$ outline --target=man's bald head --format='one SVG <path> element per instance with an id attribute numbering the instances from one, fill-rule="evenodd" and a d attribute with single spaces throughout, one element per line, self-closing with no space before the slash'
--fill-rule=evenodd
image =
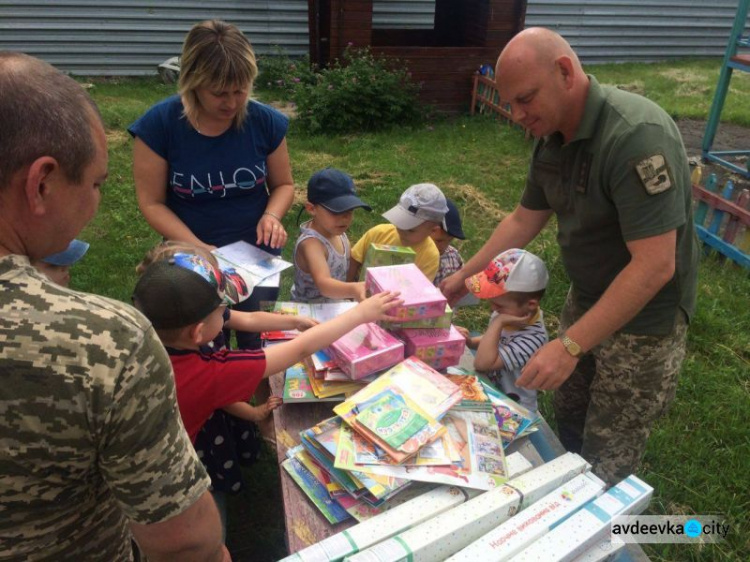
<path id="1" fill-rule="evenodd" d="M 560 57 L 566 57 L 570 59 L 575 69 L 582 72 L 582 68 L 579 59 L 567 41 L 557 33 L 546 28 L 536 27 L 523 30 L 511 39 L 501 53 L 498 59 L 496 69 L 496 76 L 498 76 L 508 68 L 520 66 L 529 71 L 537 70 L 552 69 Z"/>
<path id="2" fill-rule="evenodd" d="M 578 58 L 568 43 L 558 34 L 545 28 L 529 28 L 516 35 L 505 47 L 499 57 L 496 67 L 495 80 L 501 99 L 510 106 L 512 118 L 537 137 L 546 136 L 559 131 L 568 140 L 575 133 L 583 113 L 588 90 L 589 81 L 582 68 Z"/>

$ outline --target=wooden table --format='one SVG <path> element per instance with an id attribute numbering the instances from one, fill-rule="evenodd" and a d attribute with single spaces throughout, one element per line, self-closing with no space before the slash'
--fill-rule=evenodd
<path id="1" fill-rule="evenodd" d="M 338 402 L 323 402 L 321 403 L 299 403 L 285 404 L 273 412 L 281 486 L 284 505 L 287 548 L 289 553 L 293 553 L 356 524 L 354 518 L 332 526 L 323 516 L 281 466 L 286 457 L 287 450 L 301 443 L 299 433 L 321 421 L 334 415 L 332 409 Z M 545 420 L 542 420 L 538 431 L 510 445 L 506 452 L 520 452 L 536 467 L 557 457 L 566 451 Z M 638 545 L 630 544 L 627 550 L 615 559 L 619 562 L 638 561 L 649 561 Z M 272 393 L 276 395 L 283 395 L 283 376 L 275 375 L 269 379 Z"/>

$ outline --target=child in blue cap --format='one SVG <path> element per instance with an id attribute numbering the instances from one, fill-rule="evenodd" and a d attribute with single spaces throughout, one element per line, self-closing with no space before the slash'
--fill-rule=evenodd
<path id="1" fill-rule="evenodd" d="M 360 208 L 372 211 L 356 194 L 353 180 L 349 175 L 335 168 L 326 168 L 316 173 L 309 179 L 305 209 L 313 218 L 302 225 L 300 235 L 295 245 L 293 257 L 295 272 L 294 284 L 291 290 L 292 300 L 305 302 L 345 299 L 365 300 L 364 282 L 346 282 L 351 256 L 350 245 L 346 232 L 351 224 L 354 210 Z"/>
<path id="2" fill-rule="evenodd" d="M 438 287 L 441 281 L 462 268 L 464 263 L 460 254 L 456 248 L 450 244 L 454 239 L 465 240 L 460 214 L 454 202 L 450 199 L 446 198 L 448 210 L 441 225 L 436 225 L 431 231 L 430 236 L 437 247 L 440 254 L 439 268 L 434 280 L 434 285 Z"/>
<path id="3" fill-rule="evenodd" d="M 35 261 L 32 265 L 47 276 L 51 280 L 61 286 L 67 287 L 70 282 L 70 267 L 79 261 L 86 253 L 90 245 L 82 240 L 74 239 L 70 243 L 67 249 L 61 252 L 46 257 L 40 260 Z"/>

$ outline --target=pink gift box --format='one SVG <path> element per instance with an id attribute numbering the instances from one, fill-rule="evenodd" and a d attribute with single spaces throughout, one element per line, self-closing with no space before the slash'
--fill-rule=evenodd
<path id="1" fill-rule="evenodd" d="M 396 334 L 405 342 L 406 356 L 415 356 L 435 369 L 441 370 L 458 364 L 465 348 L 466 339 L 451 324 L 450 329 L 407 329 L 401 330 Z"/>
<path id="2" fill-rule="evenodd" d="M 375 267 L 367 270 L 365 283 L 368 294 L 375 294 L 386 291 L 398 291 L 405 304 L 391 310 L 387 313 L 398 318 L 414 320 L 422 318 L 432 318 L 444 316 L 447 301 L 438 288 L 431 283 L 415 264 L 403 264 L 390 266 Z"/>
<path id="3" fill-rule="evenodd" d="M 397 338 L 374 323 L 366 323 L 359 326 L 333 343 L 328 350 L 343 371 L 352 379 L 360 379 L 374 373 L 388 368 L 404 360 L 404 344 Z"/>

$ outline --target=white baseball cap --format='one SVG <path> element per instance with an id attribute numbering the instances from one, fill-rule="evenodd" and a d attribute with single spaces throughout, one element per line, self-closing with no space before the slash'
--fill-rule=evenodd
<path id="1" fill-rule="evenodd" d="M 386 212 L 382 216 L 399 229 L 408 230 L 416 227 L 427 221 L 442 223 L 444 218 L 448 211 L 446 199 L 443 193 L 436 185 L 428 183 L 419 183 L 411 186 L 403 193 L 398 204 Z"/>
<path id="2" fill-rule="evenodd" d="M 513 248 L 501 253 L 492 260 L 483 271 L 466 279 L 465 283 L 470 292 L 479 298 L 486 299 L 498 297 L 508 292 L 520 292 L 533 293 L 546 288 L 549 280 L 549 274 L 543 261 L 535 255 L 527 251 Z"/>

